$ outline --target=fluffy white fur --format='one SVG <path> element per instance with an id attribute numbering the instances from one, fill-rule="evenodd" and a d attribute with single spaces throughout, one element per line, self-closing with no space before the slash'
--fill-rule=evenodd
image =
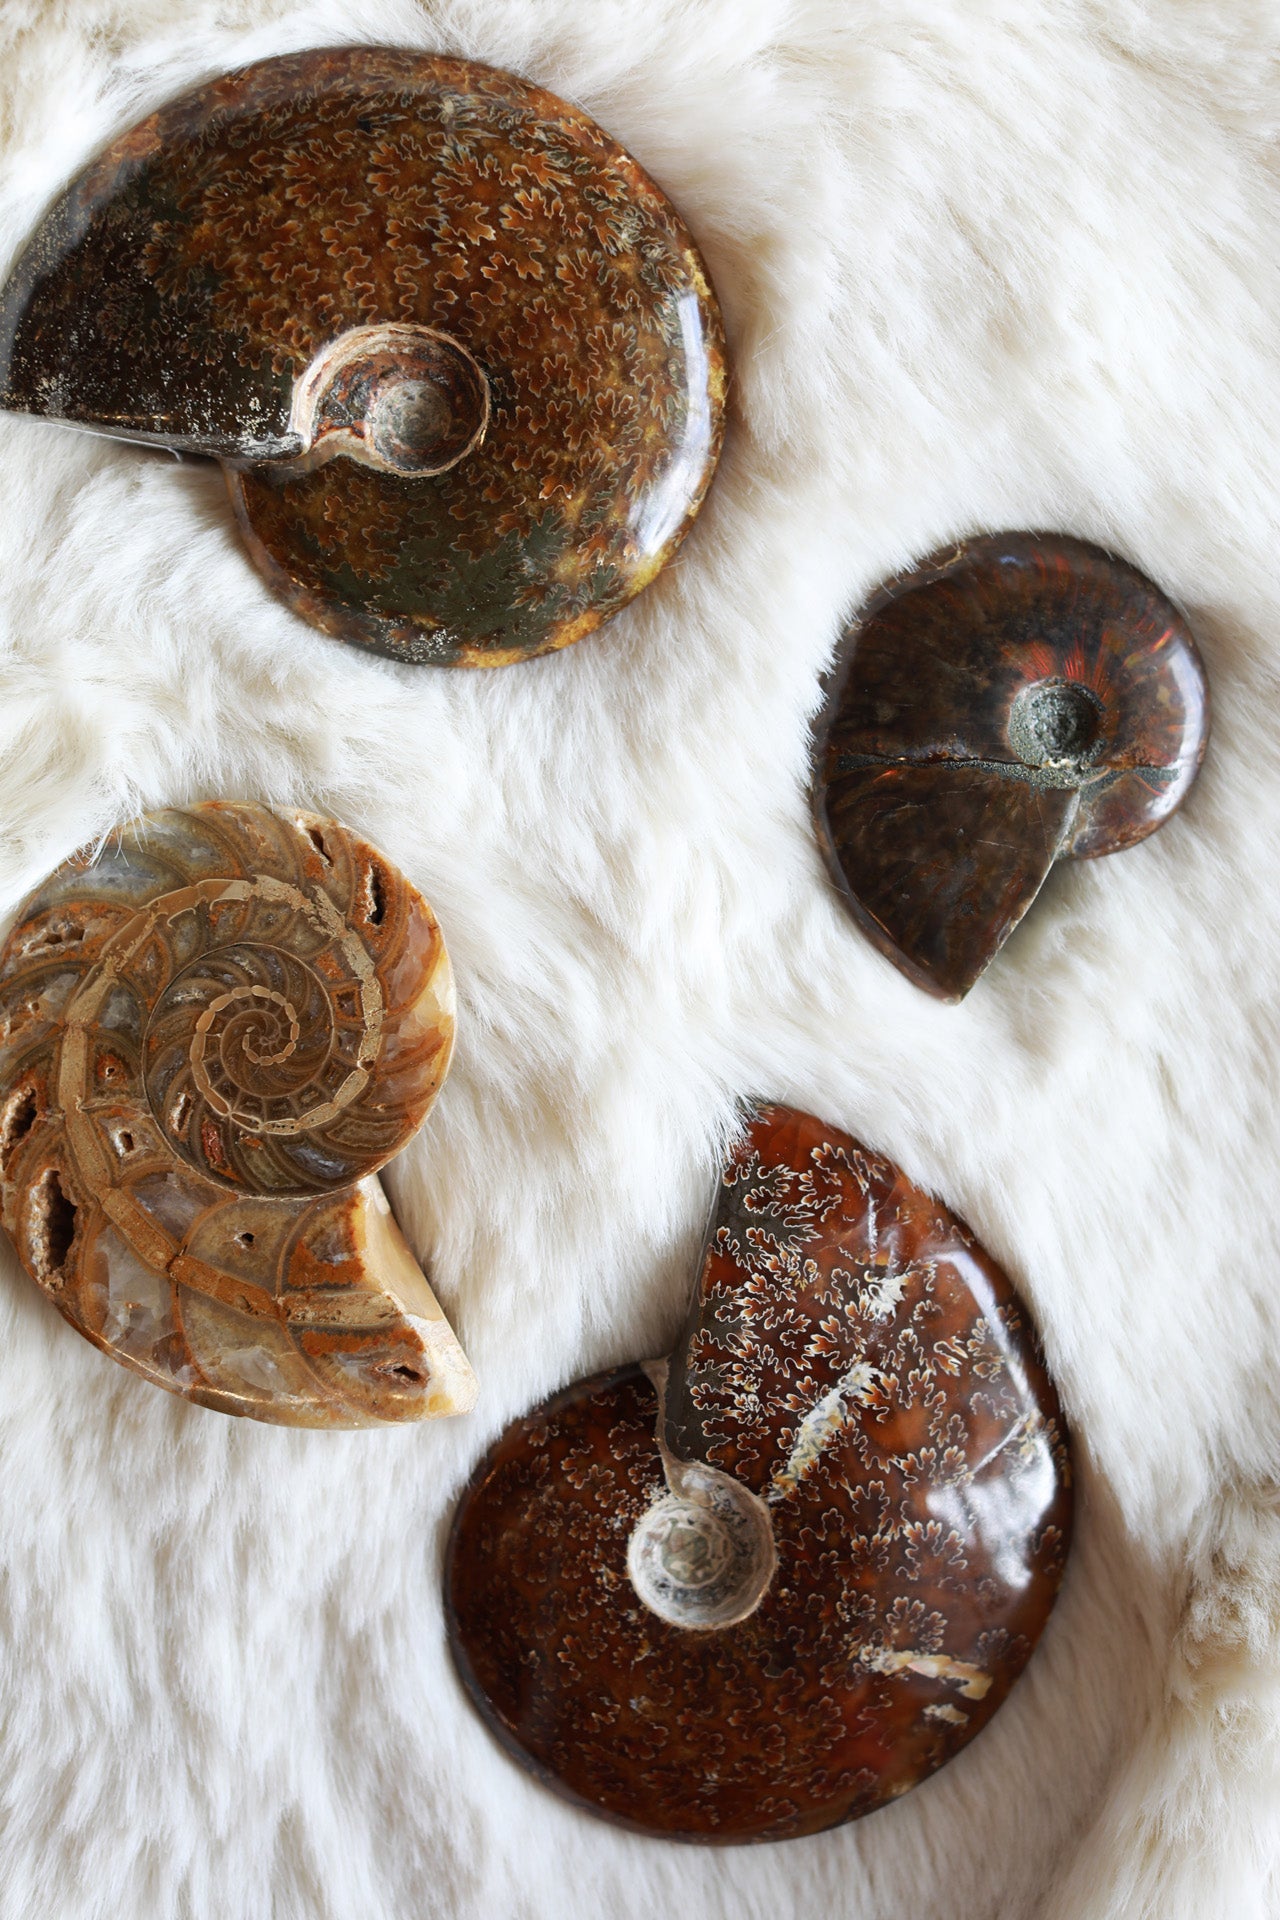
<path id="1" fill-rule="evenodd" d="M 399 1433 L 303 1436 L 221 1418 L 149 1390 L 76 1339 L 5 1254 L 0 1264 L 0 1913 L 4 1920 L 548 1920 L 841 1914 L 863 1920 L 1259 1920 L 1280 1910 L 1280 1293 L 1277 1281 L 1277 547 L 1280 512 L 1280 13 L 1266 0 L 181 0 L 9 0 L 0 19 L 0 251 L 8 260 L 56 190 L 105 139 L 185 86 L 261 54 L 358 38 L 456 51 L 518 69 L 585 105 L 668 189 L 702 244 L 726 311 L 737 376 L 721 475 L 677 565 L 622 618 L 567 654 L 494 675 L 397 669 L 317 636 L 272 602 L 237 544 L 217 469 L 5 418 L 0 435 L 0 912 L 71 850 L 142 806 L 245 795 L 331 810 L 382 844 L 425 889 L 444 921 L 460 980 L 461 1047 L 436 1114 L 389 1184 L 484 1384 L 472 1418 Z M 495 1431 L 546 1391 L 603 1363 L 665 1350 L 680 1319 L 711 1174 L 739 1095 L 786 1098 L 853 1129 L 945 1195 L 1007 1264 L 1035 1309 L 1077 1438 L 1079 1538 L 1060 1608 L 1028 1675 L 981 1741 L 926 1788 L 856 1827 L 785 1846 L 715 1853 L 631 1839 L 562 1806 L 504 1759 L 462 1697 L 446 1658 L 439 1593 L 442 1539 L 460 1483 Z M 884 573 L 961 531 L 1054 527 L 1110 543 L 1158 578 L 1193 618 L 1213 681 L 1217 727 L 1202 782 L 1175 824 L 1125 857 L 1066 869 L 963 1008 L 931 1004 L 861 942 L 825 882 L 806 818 L 807 723 L 840 621 Z"/>

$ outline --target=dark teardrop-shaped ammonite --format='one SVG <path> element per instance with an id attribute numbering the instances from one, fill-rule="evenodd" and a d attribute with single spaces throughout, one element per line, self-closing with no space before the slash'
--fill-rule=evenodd
<path id="1" fill-rule="evenodd" d="M 1071 1525 L 1068 1444 L 1056 1396 L 1011 1283 L 951 1213 L 909 1183 L 894 1165 L 810 1116 L 777 1106 L 760 1110 L 724 1170 L 688 1323 L 669 1363 L 625 1368 L 575 1384 L 508 1428 L 476 1472 L 456 1517 L 446 1571 L 452 1648 L 463 1680 L 498 1738 L 549 1785 L 585 1808 L 650 1834 L 711 1843 L 775 1840 L 814 1832 L 873 1811 L 938 1769 L 989 1721 L 1030 1656 L 1062 1581 Z"/>
<path id="2" fill-rule="evenodd" d="M 1014 533 L 973 539 L 930 559 L 878 590 L 847 632 L 818 734 L 813 807 L 821 845 L 859 927 L 911 980 L 944 999 L 964 996 L 1025 913 L 1056 859 L 1094 857 L 1127 848 L 1160 826 L 1184 799 L 1200 768 L 1209 731 L 1209 698 L 1202 662 L 1186 622 L 1170 601 L 1135 569 L 1098 548 L 1068 537 Z"/>
<path id="3" fill-rule="evenodd" d="M 439 927 L 424 898 L 378 851 L 336 821 L 245 804 L 213 804 L 145 816 L 118 830 L 93 856 L 68 860 L 24 903 L 0 956 L 0 1219 L 30 1275 L 78 1332 L 147 1379 L 208 1407 L 287 1425 L 351 1427 L 456 1413 L 474 1403 L 476 1378 L 388 1209 L 376 1172 L 417 1132 L 446 1074 L 455 1030 L 452 974 Z"/>
<path id="4" fill-rule="evenodd" d="M 690 234 L 650 178 L 582 112 L 523 80 L 475 63 L 386 48 L 340 48 L 273 58 L 193 91 L 122 136 L 62 195 L 36 232 L 0 303 L 0 405 L 114 435 L 214 455 L 224 463 L 239 525 L 264 576 L 305 618 L 341 637 L 411 663 L 502 665 L 574 642 L 645 587 L 680 542 L 711 480 L 721 436 L 725 372 L 719 311 Z"/>

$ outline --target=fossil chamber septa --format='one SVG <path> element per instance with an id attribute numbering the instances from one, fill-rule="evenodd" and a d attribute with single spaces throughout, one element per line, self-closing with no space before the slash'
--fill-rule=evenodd
<path id="1" fill-rule="evenodd" d="M 577 641 L 640 591 L 672 555 L 700 506 L 719 457 L 726 377 L 722 322 L 704 264 L 682 220 L 643 170 L 583 112 L 524 80 L 477 63 L 389 48 L 344 47 L 270 58 L 193 90 L 119 137 L 56 200 L 18 262 L 0 301 L 0 406 L 112 435 L 207 454 L 224 462 L 237 524 L 265 580 L 305 619 L 342 639 L 413 664 L 505 665 Z"/>
<path id="2" fill-rule="evenodd" d="M 484 1720 L 510 1754 L 575 1805 L 648 1835 L 714 1844 L 787 1839 L 842 1824 L 894 1800 L 956 1755 L 989 1722 L 1032 1655 L 1063 1580 L 1073 1517 L 1068 1432 L 1033 1329 L 1011 1282 L 963 1224 L 883 1157 L 814 1117 L 782 1106 L 759 1107 L 722 1170 L 689 1315 L 670 1360 L 580 1379 L 510 1425 L 478 1466 L 456 1512 L 446 1568 L 446 1601 L 454 1662 Z"/>
<path id="3" fill-rule="evenodd" d="M 0 957 L 0 1219 L 30 1276 L 79 1333 L 145 1378 L 202 1405 L 285 1425 L 343 1427 L 415 1420 L 467 1410 L 477 1390 L 469 1364 L 391 1213 L 378 1172 L 419 1130 L 446 1074 L 455 1032 L 453 978 L 440 928 L 423 896 L 378 850 L 335 820 L 244 803 L 214 803 L 142 816 L 112 833 L 93 853 L 68 859 L 22 906 Z"/>
<path id="4" fill-rule="evenodd" d="M 942 999 L 959 999 L 971 988 L 1029 908 L 1055 861 L 1120 852 L 1157 830 L 1182 803 L 1200 770 L 1209 730 L 1209 693 L 1203 663 L 1186 619 L 1164 594 L 1132 566 L 1097 547 L 1064 535 L 1008 533 L 967 539 L 878 587 L 845 634 L 817 726 L 812 801 L 818 839 L 840 894 L 860 930 L 913 982 Z"/>

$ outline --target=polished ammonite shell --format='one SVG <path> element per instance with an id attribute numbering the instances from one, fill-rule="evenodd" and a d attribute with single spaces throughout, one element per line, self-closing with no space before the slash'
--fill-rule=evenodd
<path id="1" fill-rule="evenodd" d="M 0 1219 L 29 1273 L 74 1327 L 106 1352 L 152 1381 L 209 1407 L 291 1425 L 354 1426 L 463 1411 L 475 1401 L 475 1377 L 392 1217 L 376 1173 L 417 1131 L 446 1073 L 455 1029 L 452 975 L 439 926 L 422 896 L 379 852 L 334 820 L 217 803 L 145 816 L 114 833 L 93 856 L 68 860 L 24 903 L 0 956 Z"/>
<path id="2" fill-rule="evenodd" d="M 911 980 L 942 998 L 958 999 L 968 991 L 1029 907 L 1056 859 L 1098 856 L 1127 848 L 1159 827 L 1182 802 L 1200 769 L 1209 730 L 1209 692 L 1195 640 L 1179 610 L 1139 571 L 1098 548 L 1064 536 L 1007 533 L 965 541 L 886 584 L 873 595 L 845 637 L 818 734 L 813 803 L 819 838 L 841 891 L 858 925 Z"/>
<path id="3" fill-rule="evenodd" d="M 761 1108 L 723 1171 L 688 1324 L 669 1363 L 625 1368 L 574 1384 L 510 1427 L 478 1468 L 456 1516 L 446 1572 L 451 1644 L 463 1680 L 500 1741 L 549 1785 L 585 1808 L 650 1834 L 714 1843 L 775 1840 L 810 1833 L 868 1813 L 924 1779 L 983 1729 L 1030 1657 L 1062 1581 L 1072 1522 L 1067 1433 L 1033 1333 L 1007 1278 L 958 1220 L 883 1158 L 815 1118 L 784 1107 Z"/>
<path id="4" fill-rule="evenodd" d="M 337 48 L 267 60 L 193 91 L 119 138 L 54 204 L 16 268 L 0 305 L 0 405 L 110 434 L 213 455 L 223 460 L 240 527 L 266 579 L 307 619 L 341 637 L 409 662 L 501 666 L 577 640 L 648 584 L 682 538 L 708 487 L 720 446 L 725 376 L 719 309 L 688 231 L 648 176 L 584 114 L 537 87 L 484 65 L 387 48 Z"/>

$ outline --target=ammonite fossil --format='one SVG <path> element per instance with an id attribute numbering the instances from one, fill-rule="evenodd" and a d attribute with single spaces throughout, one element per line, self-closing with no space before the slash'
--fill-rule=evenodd
<path id="1" fill-rule="evenodd" d="M 0 307 L 0 406 L 117 436 L 212 455 L 223 461 L 240 527 L 266 579 L 305 617 L 334 634 L 408 662 L 502 665 L 576 641 L 647 585 L 680 541 L 711 480 L 721 435 L 725 372 L 719 311 L 691 236 L 652 180 L 585 115 L 543 90 L 483 65 L 385 48 L 339 48 L 267 60 L 188 94 L 119 138 L 54 204 L 19 262 Z"/>
<path id="2" fill-rule="evenodd" d="M 1159 827 L 1184 799 L 1200 768 L 1209 728 L 1208 688 L 1195 641 L 1178 609 L 1135 569 L 1098 548 L 1072 538 L 1013 533 L 970 540 L 890 582 L 876 593 L 848 631 L 820 726 L 813 802 L 819 837 L 834 876 L 859 926 L 911 980 L 944 999 L 962 998 L 1019 922 L 1057 859 L 1094 857 L 1127 848 Z"/>
<path id="3" fill-rule="evenodd" d="M 939 1768 L 989 1721 L 1030 1657 L 1062 1581 L 1071 1525 L 1068 1444 L 1056 1396 L 1010 1282 L 957 1219 L 882 1158 L 805 1113 L 761 1108 L 724 1170 L 687 1326 L 669 1363 L 627 1367 L 577 1383 L 510 1426 L 477 1470 L 456 1517 L 446 1570 L 452 1647 L 462 1677 L 496 1736 L 549 1785 L 585 1808 L 650 1834 L 713 1843 L 775 1840 L 810 1833 L 871 1812 Z"/>
<path id="4" fill-rule="evenodd" d="M 425 900 L 381 854 L 334 820 L 217 803 L 145 816 L 114 834 L 94 856 L 67 860 L 23 905 L 0 958 L 0 1218 L 28 1272 L 71 1323 L 100 1348 L 155 1383 L 209 1407 L 294 1426 L 355 1426 L 461 1412 L 475 1402 L 475 1377 L 387 1206 L 376 1172 L 419 1128 L 447 1070 L 454 1030 L 452 974 L 439 928 Z"/>

